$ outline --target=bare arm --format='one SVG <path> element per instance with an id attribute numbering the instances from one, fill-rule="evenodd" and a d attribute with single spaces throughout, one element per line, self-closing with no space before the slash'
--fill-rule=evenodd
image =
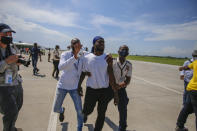
<path id="1" fill-rule="evenodd" d="M 181 66 L 183 67 L 179 67 L 179 71 L 185 70 L 189 70 L 191 69 L 187 66 Z"/>
<path id="2" fill-rule="evenodd" d="M 78 89 L 77 89 L 80 96 L 83 96 L 83 93 L 82 86 L 81 86 L 84 79 L 85 79 L 85 75 L 86 75 L 83 71 L 80 76 L 80 78 L 78 84 Z"/>
<path id="3" fill-rule="evenodd" d="M 107 70 L 108 72 L 109 78 L 109 82 L 112 87 L 113 90 L 117 90 L 118 89 L 118 85 L 116 83 L 114 74 L 113 69 L 113 60 L 112 56 L 109 56 L 109 54 L 106 58 L 106 60 L 108 64 Z"/>

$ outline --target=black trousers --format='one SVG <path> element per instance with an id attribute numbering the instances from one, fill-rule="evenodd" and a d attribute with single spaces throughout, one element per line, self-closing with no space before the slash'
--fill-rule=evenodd
<path id="1" fill-rule="evenodd" d="M 122 89 L 118 90 L 119 102 L 118 106 L 119 116 L 119 130 L 122 131 L 126 131 L 127 123 L 127 106 L 129 101 L 126 90 L 125 88 L 120 88 Z"/>
<path id="2" fill-rule="evenodd" d="M 178 127 L 183 128 L 185 123 L 186 123 L 186 122 L 188 115 L 194 112 L 196 117 L 196 131 L 197 131 L 197 91 L 189 91 L 188 93 L 188 97 L 185 104 L 182 109 L 178 117 L 177 121 L 177 125 Z"/>
<path id="3" fill-rule="evenodd" d="M 59 66 L 59 60 L 54 60 L 53 63 L 54 67 L 52 75 L 54 78 L 54 74 L 56 78 L 58 77 L 59 73 L 58 64 Z M 56 76 L 55 74 L 56 72 Z"/>
<path id="4" fill-rule="evenodd" d="M 19 112 L 23 104 L 23 91 L 21 83 L 20 85 L 13 87 L 0 87 L 0 113 L 4 115 L 3 118 L 3 131 L 15 131 L 15 123 L 17 119 Z"/>
<path id="5" fill-rule="evenodd" d="M 112 91 L 111 87 L 98 89 L 94 89 L 90 87 L 87 87 L 85 98 L 83 109 L 83 111 L 84 115 L 88 115 L 92 113 L 96 104 L 97 101 L 98 103 L 97 110 L 98 114 L 95 125 L 95 127 L 94 131 L 100 131 L 102 130 L 105 118 L 105 114 L 107 109 L 108 104 L 113 97 L 113 89 Z"/>

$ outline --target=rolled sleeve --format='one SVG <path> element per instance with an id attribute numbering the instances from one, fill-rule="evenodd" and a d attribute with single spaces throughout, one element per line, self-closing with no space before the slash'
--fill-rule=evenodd
<path id="1" fill-rule="evenodd" d="M 60 62 L 58 66 L 59 70 L 63 70 L 68 69 L 73 66 L 73 65 L 77 60 L 73 57 L 75 56 L 69 57 L 69 54 L 62 54 L 60 60 Z"/>

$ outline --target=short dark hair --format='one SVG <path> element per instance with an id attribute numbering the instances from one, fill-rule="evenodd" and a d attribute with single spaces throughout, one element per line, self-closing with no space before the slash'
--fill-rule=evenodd
<path id="1" fill-rule="evenodd" d="M 59 45 L 57 45 L 56 44 L 55 49 L 58 48 L 59 50 Z"/>
<path id="2" fill-rule="evenodd" d="M 123 45 L 119 47 L 119 51 L 121 48 L 125 48 L 129 53 L 129 49 L 127 45 Z"/>
<path id="3" fill-rule="evenodd" d="M 81 41 L 77 38 L 73 38 L 71 41 L 71 47 L 74 52 L 74 46 L 75 44 L 80 42 Z"/>

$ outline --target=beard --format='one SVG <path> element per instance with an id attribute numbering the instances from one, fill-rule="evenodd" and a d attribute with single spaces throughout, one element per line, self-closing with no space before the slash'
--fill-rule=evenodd
<path id="1" fill-rule="evenodd" d="M 95 51 L 98 52 L 104 52 L 104 48 L 95 48 Z"/>

